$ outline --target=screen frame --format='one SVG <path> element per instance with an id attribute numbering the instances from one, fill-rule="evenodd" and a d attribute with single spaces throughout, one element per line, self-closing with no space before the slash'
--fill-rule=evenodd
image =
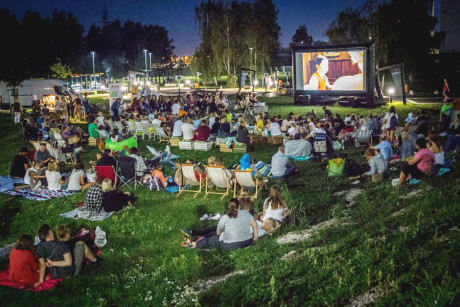
<path id="1" fill-rule="evenodd" d="M 351 44 L 335 45 L 328 45 L 306 46 L 294 46 L 292 49 L 293 76 L 295 96 L 303 95 L 306 96 L 358 96 L 362 97 L 369 96 L 373 89 L 373 87 L 370 83 L 371 78 L 376 74 L 372 66 L 373 51 L 371 49 L 373 42 L 368 43 Z M 327 52 L 335 51 L 344 52 L 352 50 L 363 50 L 365 53 L 363 71 L 364 79 L 363 90 L 337 90 L 333 91 L 329 90 L 325 91 L 297 89 L 297 64 L 296 53 Z M 298 73 L 303 74 L 303 71 Z"/>

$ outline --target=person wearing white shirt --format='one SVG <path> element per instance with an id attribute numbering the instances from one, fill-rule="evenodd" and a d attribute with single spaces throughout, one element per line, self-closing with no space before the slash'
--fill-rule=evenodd
<path id="1" fill-rule="evenodd" d="M 66 189 L 67 187 L 68 180 L 66 181 L 62 180 L 62 176 L 61 175 L 57 170 L 57 166 L 55 162 L 51 162 L 48 164 L 48 168 L 45 172 L 47 183 L 48 190 L 57 190 Z"/>
<path id="2" fill-rule="evenodd" d="M 182 134 L 185 141 L 189 141 L 189 140 L 193 139 L 195 133 L 194 132 L 194 125 L 191 123 L 189 118 L 181 127 Z"/>
<path id="3" fill-rule="evenodd" d="M 281 136 L 282 134 L 280 127 L 280 126 L 273 117 L 272 119 L 271 117 L 271 122 L 268 128 L 271 134 L 271 136 Z"/>
<path id="4" fill-rule="evenodd" d="M 177 102 L 176 102 L 172 105 L 171 109 L 172 111 L 172 115 L 178 115 L 179 113 L 180 108 L 180 104 Z"/>
<path id="5" fill-rule="evenodd" d="M 162 122 L 159 118 L 158 120 L 158 115 L 155 115 L 155 117 L 152 121 L 152 124 L 156 126 L 160 127 L 160 126 Z"/>
<path id="6" fill-rule="evenodd" d="M 181 128 L 184 123 L 181 119 L 178 119 L 174 124 L 172 135 L 174 137 L 180 137 L 182 136 L 182 132 Z"/>

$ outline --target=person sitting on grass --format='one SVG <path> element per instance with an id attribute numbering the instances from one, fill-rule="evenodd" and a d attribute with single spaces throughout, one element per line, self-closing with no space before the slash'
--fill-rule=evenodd
<path id="1" fill-rule="evenodd" d="M 207 141 L 209 137 L 211 134 L 211 129 L 208 127 L 207 122 L 205 119 L 201 120 L 200 126 L 198 127 L 192 140 L 193 141 Z"/>
<path id="2" fill-rule="evenodd" d="M 406 164 L 402 168 L 397 185 L 399 188 L 403 184 L 406 178 L 420 180 L 426 175 L 431 173 L 433 167 L 435 163 L 435 157 L 432 151 L 427 148 L 427 141 L 423 138 L 418 138 L 416 144 L 417 150 L 418 150 L 414 157 L 408 160 Z"/>
<path id="3" fill-rule="evenodd" d="M 403 131 L 400 136 L 401 138 L 400 157 L 401 161 L 405 161 L 408 158 L 414 155 L 415 148 L 414 147 L 409 134 L 407 131 Z"/>
<path id="4" fill-rule="evenodd" d="M 39 262 L 39 283 L 42 283 L 45 279 L 47 268 L 54 279 L 63 279 L 71 276 L 74 274 L 75 268 L 72 264 L 72 256 L 69 247 L 63 242 L 56 241 L 53 232 L 49 226 L 46 224 L 41 226 L 38 232 L 41 241 L 37 247 L 37 254 Z"/>
<path id="5" fill-rule="evenodd" d="M 15 178 L 24 178 L 28 169 L 29 168 L 31 163 L 30 162 L 27 156 L 28 151 L 26 147 L 22 147 L 19 152 L 19 154 L 15 155 L 11 164 L 10 169 L 10 177 Z"/>
<path id="6" fill-rule="evenodd" d="M 168 185 L 168 183 L 171 178 L 171 176 L 165 176 L 163 170 L 163 166 L 159 163 L 155 165 L 154 170 L 153 170 L 151 175 L 154 177 L 157 177 L 161 182 L 163 186 L 163 188 L 166 188 Z"/>
<path id="7" fill-rule="evenodd" d="M 86 183 L 85 180 L 84 166 L 82 162 L 78 161 L 76 164 L 75 168 L 71 173 L 69 179 L 69 183 L 67 189 L 67 190 L 73 193 L 76 193 L 87 190 L 89 187 L 93 185 L 93 183 L 92 182 Z"/>
<path id="8" fill-rule="evenodd" d="M 102 204 L 103 192 L 101 186 L 103 181 L 103 177 L 95 176 L 93 180 L 94 184 L 88 189 L 86 196 L 83 209 L 80 216 L 85 218 L 89 216 L 98 214 L 104 212 Z"/>
<path id="9" fill-rule="evenodd" d="M 29 287 L 36 287 L 39 283 L 39 273 L 38 275 L 39 267 L 36 259 L 35 250 L 33 243 L 33 238 L 31 235 L 23 234 L 17 241 L 14 247 L 11 251 L 9 257 L 10 261 L 10 265 L 9 280 L 23 284 Z"/>
<path id="10" fill-rule="evenodd" d="M 284 218 L 290 213 L 290 210 L 288 209 L 286 201 L 282 195 L 281 190 L 279 186 L 275 185 L 271 187 L 269 197 L 265 199 L 263 206 L 262 214 L 257 215 L 258 219 L 263 222 L 269 219 L 273 219 L 283 223 Z"/>
<path id="11" fill-rule="evenodd" d="M 113 211 L 117 212 L 121 210 L 126 206 L 130 206 L 134 203 L 134 199 L 133 195 L 129 192 L 123 192 L 115 188 L 112 183 L 111 179 L 104 179 L 101 186 L 103 192 L 102 201 L 102 206 L 105 212 L 113 212 Z"/>
<path id="12" fill-rule="evenodd" d="M 389 163 L 393 155 L 392 147 L 390 142 L 388 141 L 387 140 L 387 136 L 383 134 L 380 137 L 380 141 L 378 145 L 369 147 L 373 149 L 378 149 L 383 158 L 387 165 L 387 168 Z"/>
<path id="13" fill-rule="evenodd" d="M 386 164 L 378 150 L 370 148 L 365 152 L 365 156 L 368 161 L 370 170 L 365 172 L 361 175 L 361 178 L 365 178 L 367 176 L 371 176 L 373 182 L 379 182 L 383 180 L 383 175 L 386 170 Z"/>
<path id="14" fill-rule="evenodd" d="M 211 247 L 213 247 L 224 250 L 230 250 L 242 248 L 252 245 L 253 242 L 258 240 L 258 227 L 252 215 L 247 211 L 239 209 L 239 201 L 235 198 L 231 198 L 228 204 L 228 214 L 222 216 L 215 230 L 211 229 L 209 233 L 201 237 L 196 242 L 186 242 L 186 247 L 195 247 L 199 249 L 205 249 Z"/>
<path id="15" fill-rule="evenodd" d="M 115 169 L 117 165 L 117 163 L 116 159 L 111 156 L 111 152 L 112 153 L 110 149 L 105 149 L 101 158 L 97 161 L 96 165 L 99 166 L 113 166 Z"/>
<path id="16" fill-rule="evenodd" d="M 70 180 L 62 180 L 62 176 L 61 175 L 57 170 L 57 166 L 56 162 L 53 161 L 48 163 L 48 168 L 45 172 L 47 183 L 48 190 L 63 190 L 67 189 L 68 184 Z"/>
<path id="17" fill-rule="evenodd" d="M 90 248 L 81 240 L 75 237 L 71 237 L 69 228 L 63 225 L 56 226 L 56 231 L 57 237 L 59 242 L 62 242 L 66 244 L 71 254 L 72 258 L 72 264 L 75 268 L 74 275 L 75 276 L 79 275 L 85 258 L 94 263 L 99 259 L 95 256 L 94 256 Z"/>
<path id="18" fill-rule="evenodd" d="M 40 143 L 39 147 L 39 151 L 38 149 L 35 154 L 34 161 L 36 163 L 42 163 L 46 165 L 50 160 L 52 157 L 50 153 L 47 149 L 46 147 L 46 143 Z"/>
<path id="19" fill-rule="evenodd" d="M 285 178 L 290 176 L 296 172 L 297 172 L 297 170 L 295 166 L 290 163 L 288 158 L 287 158 L 284 153 L 285 149 L 283 146 L 279 147 L 278 152 L 274 155 L 273 156 L 271 162 L 271 171 L 274 179 L 275 178 Z"/>
<path id="20" fill-rule="evenodd" d="M 249 191 L 247 188 L 243 188 L 240 192 L 238 198 L 239 203 L 240 205 L 240 209 L 248 212 L 252 215 L 254 215 L 254 204 L 251 199 L 250 196 Z"/>

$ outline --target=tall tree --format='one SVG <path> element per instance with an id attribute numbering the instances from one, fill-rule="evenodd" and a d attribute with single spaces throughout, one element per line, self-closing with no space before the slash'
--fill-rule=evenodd
<path id="1" fill-rule="evenodd" d="M 309 35 L 307 29 L 305 25 L 300 25 L 297 29 L 295 33 L 292 37 L 292 41 L 290 45 L 290 46 L 294 46 L 298 45 L 303 46 L 303 45 L 308 46 L 313 44 L 313 40 L 312 36 Z"/>

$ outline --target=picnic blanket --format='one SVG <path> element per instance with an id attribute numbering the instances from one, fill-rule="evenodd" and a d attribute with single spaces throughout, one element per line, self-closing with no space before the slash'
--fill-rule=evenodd
<path id="1" fill-rule="evenodd" d="M 109 150 L 119 151 L 126 145 L 130 148 L 134 147 L 138 147 L 138 145 L 137 140 L 133 137 L 132 137 L 125 140 L 115 143 L 110 140 L 110 138 L 107 139 L 105 145 L 105 149 L 111 149 Z"/>
<path id="2" fill-rule="evenodd" d="M 9 275 L 10 269 L 8 265 L 8 269 L 3 271 L 0 271 L 0 285 L 5 286 L 13 287 L 19 289 L 25 289 L 29 291 L 36 292 L 38 292 L 53 289 L 60 281 L 61 283 L 62 279 L 53 279 L 50 273 L 45 277 L 45 281 L 37 286 L 38 287 L 29 287 L 29 286 L 22 283 L 17 282 L 9 280 Z"/>
<path id="3" fill-rule="evenodd" d="M 72 195 L 72 193 L 66 190 L 54 190 L 42 189 L 32 190 L 29 188 L 25 189 L 16 191 L 7 191 L 6 193 L 12 196 L 21 196 L 25 198 L 38 201 L 42 201 L 49 200 L 53 198 L 64 197 Z"/>
<path id="4" fill-rule="evenodd" d="M 4 192 L 8 191 L 13 190 L 13 185 L 16 183 L 24 183 L 24 181 L 22 178 L 16 179 L 12 178 L 8 175 L 9 176 L 0 176 L 0 192 Z"/>
<path id="5" fill-rule="evenodd" d="M 102 212 L 97 214 L 93 214 L 85 208 L 81 207 L 70 211 L 60 214 L 59 215 L 66 218 L 79 219 L 84 219 L 92 221 L 101 221 L 111 216 L 114 212 Z"/>

